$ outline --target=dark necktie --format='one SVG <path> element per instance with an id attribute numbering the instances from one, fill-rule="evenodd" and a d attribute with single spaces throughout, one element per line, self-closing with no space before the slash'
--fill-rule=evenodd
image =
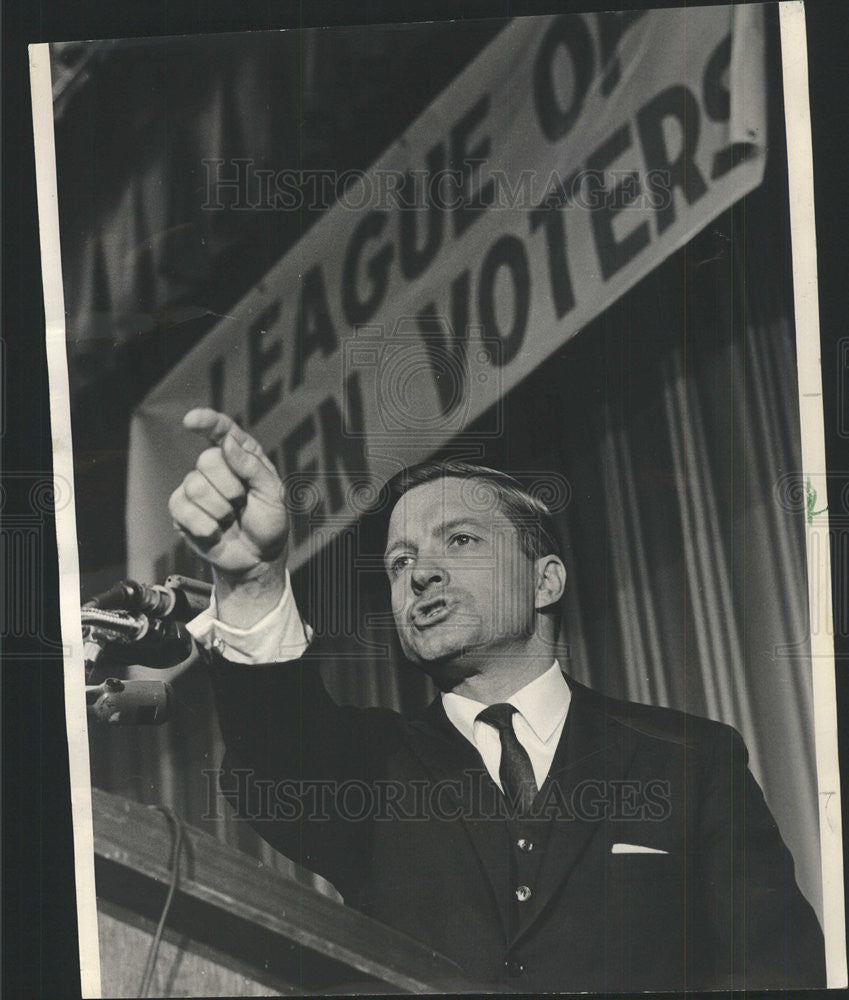
<path id="1" fill-rule="evenodd" d="M 514 706 L 507 703 L 498 703 L 490 706 L 478 714 L 477 719 L 490 725 L 498 730 L 501 743 L 501 758 L 499 772 L 502 788 L 510 803 L 518 803 L 522 815 L 529 813 L 538 791 L 531 761 L 527 752 L 516 737 L 512 722 L 512 716 L 517 710 Z"/>

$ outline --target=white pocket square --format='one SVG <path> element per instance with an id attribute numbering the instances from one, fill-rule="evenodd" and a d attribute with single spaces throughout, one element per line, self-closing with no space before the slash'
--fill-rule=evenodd
<path id="1" fill-rule="evenodd" d="M 622 843 L 614 843 L 611 848 L 611 854 L 653 854 L 666 855 L 669 853 L 664 850 L 641 845 Z"/>

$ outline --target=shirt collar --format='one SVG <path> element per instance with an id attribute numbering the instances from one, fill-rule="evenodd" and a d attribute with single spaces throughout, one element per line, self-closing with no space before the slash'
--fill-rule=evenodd
<path id="1" fill-rule="evenodd" d="M 507 699 L 508 703 L 514 705 L 539 740 L 544 743 L 548 741 L 568 712 L 571 699 L 571 691 L 563 676 L 558 660 L 554 660 L 552 667 Z M 442 703 L 449 720 L 465 738 L 474 743 L 474 723 L 478 714 L 486 708 L 486 704 L 452 692 L 441 694 Z"/>

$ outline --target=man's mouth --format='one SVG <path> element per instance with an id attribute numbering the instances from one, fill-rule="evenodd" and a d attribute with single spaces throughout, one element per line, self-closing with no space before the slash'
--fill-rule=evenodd
<path id="1" fill-rule="evenodd" d="M 437 598 L 432 600 L 419 603 L 412 608 L 411 616 L 414 626 L 419 629 L 427 628 L 445 619 L 452 610 L 444 598 Z"/>

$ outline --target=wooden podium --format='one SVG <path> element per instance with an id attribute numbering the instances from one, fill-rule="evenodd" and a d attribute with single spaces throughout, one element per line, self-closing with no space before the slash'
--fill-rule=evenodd
<path id="1" fill-rule="evenodd" d="M 260 862 L 225 845 L 200 830 L 184 824 L 178 887 L 167 918 L 149 996 L 262 996 L 367 993 L 387 994 L 482 992 L 485 988 L 467 980 L 453 962 L 422 944 L 268 868 Z M 94 839 L 103 997 L 137 997 L 154 931 L 167 896 L 176 831 L 164 812 L 93 789 Z"/>

